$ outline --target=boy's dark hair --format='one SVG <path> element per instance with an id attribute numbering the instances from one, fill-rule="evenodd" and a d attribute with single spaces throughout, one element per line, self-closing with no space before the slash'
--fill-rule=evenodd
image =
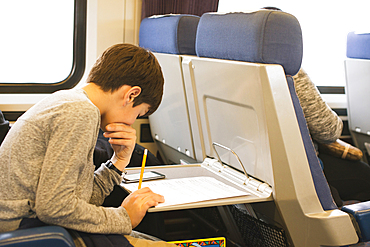
<path id="1" fill-rule="evenodd" d="M 149 51 L 143 48 L 130 44 L 117 44 L 110 47 L 99 57 L 88 75 L 87 82 L 97 84 L 104 92 L 114 92 L 124 85 L 135 86 L 139 86 L 141 89 L 141 94 L 134 99 L 134 107 L 143 103 L 146 103 L 150 105 L 149 111 L 146 115 L 152 114 L 158 107 L 162 98 L 164 81 L 161 68 L 155 56 Z"/>

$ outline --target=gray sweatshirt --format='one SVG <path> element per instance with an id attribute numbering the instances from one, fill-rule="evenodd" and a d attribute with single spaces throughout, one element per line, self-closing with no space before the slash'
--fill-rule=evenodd
<path id="1" fill-rule="evenodd" d="M 0 148 L 0 232 L 8 231 L 17 229 L 22 218 L 29 217 L 37 217 L 43 222 L 85 232 L 111 234 L 129 234 L 132 229 L 130 219 L 124 207 L 114 208 L 100 207 L 107 195 L 113 190 L 113 186 L 121 183 L 122 177 L 102 164 L 94 174 L 93 154 L 100 124 L 100 113 L 98 109 L 89 99 L 84 90 L 80 89 L 73 89 L 56 92 L 35 105 L 17 120 L 6 137 Z"/>

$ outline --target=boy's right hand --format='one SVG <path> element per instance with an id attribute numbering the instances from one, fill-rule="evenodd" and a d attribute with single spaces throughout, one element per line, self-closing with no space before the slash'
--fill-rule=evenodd
<path id="1" fill-rule="evenodd" d="M 141 221 L 150 207 L 156 206 L 160 203 L 164 203 L 164 197 L 151 191 L 147 186 L 134 192 L 125 198 L 121 205 L 121 206 L 125 208 L 131 220 L 132 228 L 135 228 Z"/>
<path id="2" fill-rule="evenodd" d="M 109 142 L 114 150 L 114 154 L 111 160 L 116 168 L 122 171 L 129 163 L 135 146 L 136 140 L 136 130 L 130 126 L 123 123 L 112 123 L 105 126 L 106 132 L 104 132 L 104 137 L 109 138 Z"/>

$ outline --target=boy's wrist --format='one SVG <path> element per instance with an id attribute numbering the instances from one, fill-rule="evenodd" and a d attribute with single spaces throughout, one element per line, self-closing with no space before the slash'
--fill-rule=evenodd
<path id="1" fill-rule="evenodd" d="M 105 164 L 106 167 L 116 172 L 117 172 L 121 177 L 123 172 L 117 168 L 116 167 L 112 162 L 111 160 L 108 160 Z"/>
<path id="2" fill-rule="evenodd" d="M 128 164 L 128 162 L 118 159 L 115 154 L 114 154 L 110 160 L 115 167 L 122 172 Z"/>

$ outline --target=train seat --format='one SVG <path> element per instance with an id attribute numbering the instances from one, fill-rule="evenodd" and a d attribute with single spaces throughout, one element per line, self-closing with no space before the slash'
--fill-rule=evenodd
<path id="1" fill-rule="evenodd" d="M 356 230 L 358 233 L 361 242 L 366 242 L 370 241 L 370 215 L 369 211 L 370 207 L 370 201 L 365 201 L 367 202 L 362 202 L 354 204 L 348 205 L 342 207 L 342 210 L 348 213 L 352 216 L 355 223 Z"/>
<path id="2" fill-rule="evenodd" d="M 192 15 L 166 15 L 162 16 L 155 16 L 143 19 L 141 23 L 139 35 L 139 45 L 152 51 L 155 55 L 161 65 L 165 81 L 162 102 L 156 112 L 149 117 L 151 132 L 164 162 L 168 164 L 174 163 L 176 164 L 180 163 L 180 159 L 190 163 L 203 160 L 203 157 L 196 157 L 194 150 L 194 141 L 189 124 L 189 119 L 183 80 L 183 74 L 181 66 L 182 54 L 189 55 L 195 55 L 195 39 L 198 22 L 200 17 Z"/>
<path id="3" fill-rule="evenodd" d="M 44 246 L 63 247 L 74 247 L 75 245 L 72 238 L 68 232 L 64 228 L 57 226 L 46 226 L 42 227 L 39 227 L 27 229 L 12 231 L 10 232 L 0 233 L 0 246 L 5 246 L 12 247 L 10 246 L 25 247 L 40 247 Z"/>
<path id="4" fill-rule="evenodd" d="M 368 95 L 370 88 L 369 77 L 370 79 L 370 33 L 362 33 L 350 32 L 347 36 L 347 58 L 345 61 L 346 87 L 348 118 L 350 132 L 356 146 L 362 150 L 365 155 L 363 157 L 364 161 L 369 162 L 370 146 L 370 116 L 368 108 L 370 101 Z M 357 203 L 357 204 L 345 206 L 341 209 L 351 214 L 356 220 L 361 241 L 370 241 L 370 216 L 369 212 L 370 206 L 370 202 Z"/>
<path id="5" fill-rule="evenodd" d="M 201 147 L 195 146 L 195 150 L 202 149 L 206 156 L 217 157 L 211 143 L 217 142 L 232 149 L 238 154 L 248 173 L 270 185 L 273 191 L 275 205 L 294 245 L 298 246 L 343 245 L 356 243 L 358 238 L 349 215 L 338 209 L 334 203 L 311 141 L 302 110 L 295 92 L 292 76 L 300 70 L 302 56 L 302 34 L 298 20 L 292 15 L 279 11 L 262 10 L 246 13 L 205 13 L 199 21 L 196 39 L 196 47 L 197 57 L 186 57 L 182 59 L 185 86 L 191 126 L 201 126 L 192 135 L 202 136 Z M 234 161 L 230 152 L 219 151 L 221 160 L 240 170 L 240 165 Z"/>
<path id="6" fill-rule="evenodd" d="M 370 101 L 368 94 L 370 90 L 370 85 L 369 81 L 370 75 L 370 33 L 362 33 L 350 32 L 347 36 L 347 58 L 345 62 L 346 86 L 348 118 L 350 132 L 355 144 L 364 153 L 363 160 L 369 163 L 370 147 L 370 116 L 368 108 Z"/>
<path id="7" fill-rule="evenodd" d="M 261 65 L 256 63 L 283 64 L 282 68 L 292 74 L 299 70 L 302 58 L 302 41 L 300 28 L 298 22 L 291 22 L 280 15 L 273 15 L 277 12 L 260 11 L 249 13 L 233 13 L 227 14 L 207 13 L 202 16 L 198 26 L 196 45 L 197 58 L 191 57 L 183 60 L 183 68 L 191 122 L 191 126 L 201 125 L 199 136 L 203 137 L 203 147 L 196 149 L 203 149 L 206 156 L 216 157 L 212 145 L 213 141 L 233 149 L 237 154 L 240 148 L 240 157 L 248 173 L 272 185 L 274 184 L 271 166 L 271 158 L 265 154 L 270 153 L 265 129 L 264 104 L 261 94 Z M 237 163 L 230 157 L 226 157 L 230 153 L 225 151 L 225 160 L 239 168 Z M 289 30 L 288 25 L 294 26 L 294 30 Z M 283 27 L 280 32 L 278 28 L 279 25 Z M 195 119 L 191 116 L 200 116 Z M 291 33 L 289 37 L 286 30 Z M 191 112 L 197 110 L 196 114 Z"/>

